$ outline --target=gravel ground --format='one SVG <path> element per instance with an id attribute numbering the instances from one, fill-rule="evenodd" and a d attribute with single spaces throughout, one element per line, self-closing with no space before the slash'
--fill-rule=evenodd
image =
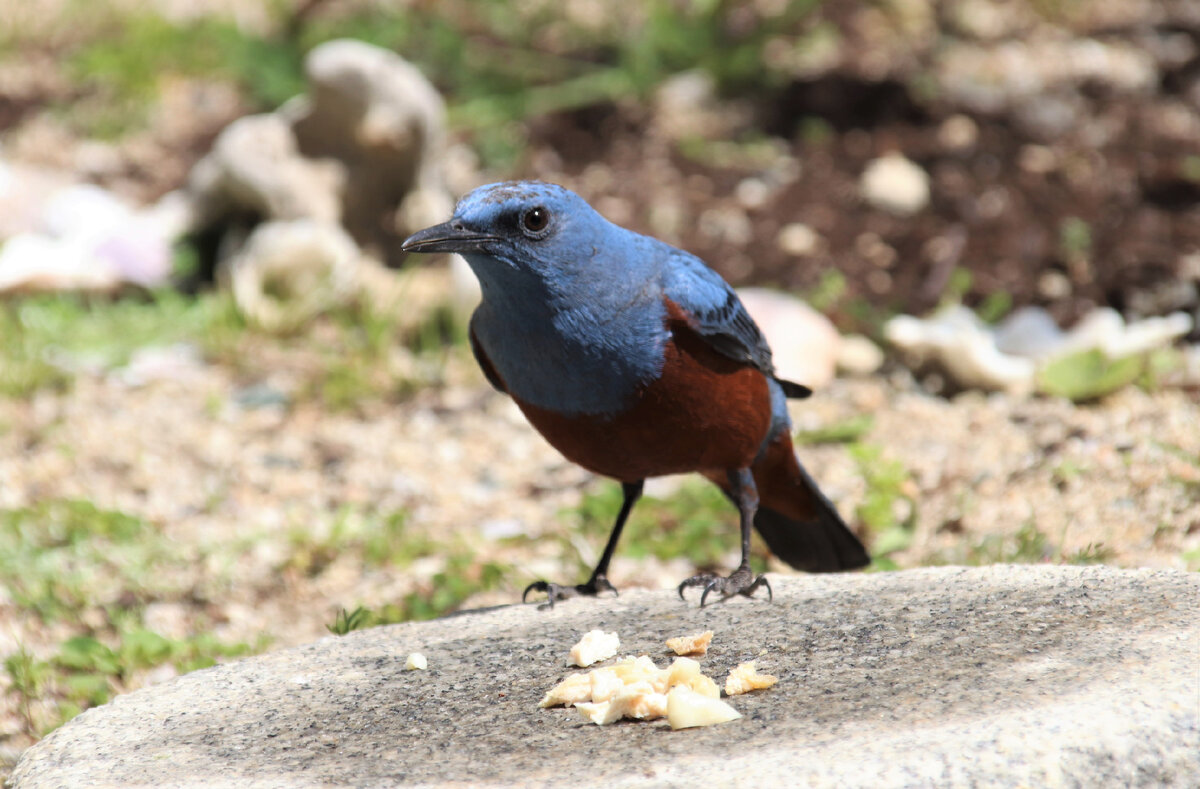
<path id="1" fill-rule="evenodd" d="M 147 605 L 146 625 L 177 638 L 204 620 L 220 638 L 285 646 L 321 637 L 339 606 L 382 606 L 421 586 L 444 565 L 435 555 L 405 568 L 365 566 L 360 554 L 334 555 L 318 571 L 296 572 L 297 532 L 319 543 L 344 509 L 410 512 L 407 528 L 448 545 L 458 541 L 515 565 L 501 589 L 468 599 L 466 606 L 512 601 L 531 577 L 570 578 L 577 570 L 560 548 L 564 515 L 596 481 L 568 464 L 527 425 L 511 402 L 487 388 L 464 355 L 449 363 L 446 383 L 395 406 L 371 405 L 354 414 L 333 415 L 315 404 L 248 406 L 248 390 L 224 367 L 199 363 L 173 379 L 133 387 L 116 375 L 80 378 L 72 395 L 41 393 L 28 402 L 0 401 L 0 507 L 12 508 L 54 498 L 78 498 L 145 518 L 196 559 L 171 585 L 177 591 Z M 1100 543 L 1105 562 L 1128 567 L 1185 567 L 1200 545 L 1200 404 L 1173 390 L 1150 393 L 1131 387 L 1090 408 L 1047 399 L 1025 401 L 968 394 L 949 401 L 924 394 L 899 379 L 838 380 L 793 410 L 797 427 L 810 430 L 870 413 L 875 423 L 864 439 L 910 472 L 902 491 L 915 502 L 916 535 L 908 549 L 891 556 L 901 566 L 986 560 L 970 551 L 1031 524 L 1045 537 L 1045 560 L 1058 561 Z M 843 445 L 802 447 L 801 455 L 848 518 L 867 492 L 860 469 Z M 21 646 L 49 655 L 65 633 L 39 627 L 10 602 L 0 601 L 0 655 Z M 610 575 L 617 586 L 665 586 L 687 574 L 687 563 L 620 557 Z M 16 731 L 14 703 L 9 696 L 0 708 L 0 739 Z M 513 532 L 556 538 L 522 543 L 495 539 Z M 731 555 L 736 545 L 731 515 L 728 537 Z"/>

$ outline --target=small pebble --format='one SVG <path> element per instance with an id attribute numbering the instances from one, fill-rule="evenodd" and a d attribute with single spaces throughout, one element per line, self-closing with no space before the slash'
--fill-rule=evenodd
<path id="1" fill-rule="evenodd" d="M 908 216 L 918 213 L 927 206 L 930 200 L 929 176 L 920 166 L 898 153 L 890 153 L 869 163 L 860 180 L 860 190 L 864 198 L 872 207 L 902 216 Z"/>
<path id="2" fill-rule="evenodd" d="M 814 254 L 818 249 L 822 240 L 819 234 L 806 224 L 800 223 L 789 223 L 781 228 L 776 239 L 776 244 L 780 250 L 791 256 L 804 256 Z"/>

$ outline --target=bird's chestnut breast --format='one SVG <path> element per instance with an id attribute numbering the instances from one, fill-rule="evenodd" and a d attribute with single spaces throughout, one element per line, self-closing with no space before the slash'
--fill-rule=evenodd
<path id="1" fill-rule="evenodd" d="M 666 299 L 668 335 L 660 377 L 635 392 L 627 409 L 614 414 L 568 416 L 515 400 L 535 428 L 567 458 L 596 473 L 626 481 L 700 470 L 721 470 L 747 467 L 753 462 L 772 424 L 771 401 L 766 376 L 759 370 L 719 354 L 693 329 L 690 317 L 677 304 Z"/>

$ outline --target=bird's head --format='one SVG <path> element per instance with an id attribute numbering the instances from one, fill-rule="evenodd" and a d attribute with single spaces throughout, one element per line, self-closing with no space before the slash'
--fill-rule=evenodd
<path id="1" fill-rule="evenodd" d="M 602 239 L 606 232 L 619 232 L 576 194 L 560 186 L 546 183 L 522 181 L 497 183 L 480 187 L 461 199 L 450 221 L 417 232 L 404 241 L 402 248 L 410 252 L 451 252 L 463 254 L 481 274 L 479 262 L 497 262 L 546 277 L 588 262 L 602 246 Z"/>

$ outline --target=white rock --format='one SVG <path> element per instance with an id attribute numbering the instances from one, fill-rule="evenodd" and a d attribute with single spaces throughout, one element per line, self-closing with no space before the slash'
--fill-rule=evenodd
<path id="1" fill-rule="evenodd" d="M 1178 312 L 1165 316 L 1148 318 L 1123 325 L 1125 330 L 1105 339 L 1099 347 L 1110 357 L 1117 358 L 1139 354 L 1168 344 L 1178 338 L 1187 334 L 1192 330 L 1194 323 L 1192 316 L 1182 312 Z"/>
<path id="2" fill-rule="evenodd" d="M 956 152 L 964 152 L 974 148 L 978 140 L 979 132 L 977 124 L 968 115 L 956 114 L 946 119 L 939 127 L 937 133 L 937 138 L 940 145 L 948 150 Z"/>
<path id="3" fill-rule="evenodd" d="M 111 270 L 93 265 L 87 246 L 79 241 L 59 239 L 32 233 L 25 233 L 8 239 L 0 249 L 0 293 L 70 290 L 103 291 L 116 288 L 120 282 Z"/>
<path id="4" fill-rule="evenodd" d="M 1110 308 L 1098 308 L 1087 314 L 1069 331 L 1063 332 L 1043 308 L 1027 307 L 1015 312 L 998 326 L 994 334 L 996 345 L 1001 351 L 1040 360 L 1046 360 L 1092 349 L 1099 349 L 1112 359 L 1131 356 L 1161 347 L 1188 333 L 1192 327 L 1192 318 L 1183 312 L 1126 323 L 1120 314 Z"/>
<path id="5" fill-rule="evenodd" d="M 206 229 L 236 213 L 253 213 L 270 220 L 310 219 L 332 225 L 341 223 L 358 243 L 380 251 L 390 264 L 400 262 L 400 242 L 412 231 L 447 219 L 454 205 L 441 173 L 441 155 L 444 145 L 444 102 L 419 69 L 388 50 L 349 39 L 326 42 L 312 49 L 304 62 L 310 90 L 273 113 L 243 117 L 223 129 L 210 153 L 194 166 L 185 189 L 164 199 L 157 208 L 182 232 Z M 473 282 L 463 279 L 459 301 L 473 301 L 478 291 Z"/>
<path id="6" fill-rule="evenodd" d="M 8 238 L 23 233 L 39 230 L 43 208 L 53 196 L 73 183 L 74 178 L 70 172 L 32 166 L 18 162 L 7 162 L 0 158 L 0 238 Z"/>
<path id="7" fill-rule="evenodd" d="M 133 215 L 132 209 L 112 194 L 98 186 L 90 184 L 79 184 L 58 191 L 48 200 L 42 211 L 39 223 L 41 231 L 56 237 L 81 236 L 92 237 L 110 232 L 113 226 L 129 221 Z"/>
<path id="8" fill-rule="evenodd" d="M 312 49 L 305 60 L 305 72 L 310 84 L 314 105 L 309 112 L 316 114 L 343 112 L 342 120 L 355 125 L 354 141 L 363 146 L 379 146 L 417 150 L 422 146 L 441 145 L 444 103 L 439 93 L 416 67 L 389 50 L 351 39 L 340 39 L 326 42 Z"/>
<path id="9" fill-rule="evenodd" d="M 1059 331 L 1058 342 L 1043 351 L 1042 358 L 1048 358 L 1095 348 L 1105 349 L 1110 346 L 1118 346 L 1122 344 L 1125 326 L 1125 322 L 1116 311 L 1104 307 L 1093 311 L 1083 317 L 1069 333 Z"/>
<path id="10" fill-rule="evenodd" d="M 841 341 L 840 335 L 830 321 L 800 299 L 781 292 L 759 288 L 743 288 L 737 290 L 738 296 L 765 336 L 773 352 L 775 369 L 780 377 L 811 387 L 824 385 L 834 378 Z"/>
<path id="11" fill-rule="evenodd" d="M 361 253 L 352 239 L 338 226 L 303 219 L 286 222 L 267 222 L 258 226 L 238 253 L 223 264 L 219 275 L 231 288 L 239 310 L 251 321 L 268 330 L 276 331 L 294 328 L 323 311 L 350 298 L 356 291 Z"/>
<path id="12" fill-rule="evenodd" d="M 889 342 L 919 359 L 933 358 L 942 363 L 959 384 L 991 390 L 1003 390 L 1015 394 L 1028 394 L 1033 389 L 1036 366 L 1032 360 L 1002 353 L 996 347 L 995 341 L 984 325 L 972 311 L 960 305 L 953 305 L 924 320 L 908 316 L 898 316 L 885 323 L 884 334 Z"/>
<path id="13" fill-rule="evenodd" d="M 762 208 L 770 199 L 773 193 L 772 189 L 762 178 L 750 177 L 739 182 L 735 188 L 735 197 L 742 207 L 751 210 Z"/>
<path id="14" fill-rule="evenodd" d="M 0 292 L 77 290 L 92 291 L 109 291 L 128 283 L 151 287 L 165 282 L 170 270 L 170 246 L 168 232 L 153 215 L 138 212 L 109 192 L 95 185 L 77 184 L 60 190 L 47 198 L 36 219 L 34 230 L 18 234 L 9 239 L 0 250 Z"/>
<path id="15" fill-rule="evenodd" d="M 821 236 L 809 226 L 803 223 L 796 222 L 785 225 L 780 229 L 776 239 L 776 243 L 780 250 L 791 256 L 804 256 L 813 254 L 819 250 L 822 242 Z"/>
<path id="16" fill-rule="evenodd" d="M 891 153 L 869 162 L 860 180 L 860 193 L 872 207 L 902 216 L 913 215 L 928 206 L 930 198 L 929 176 L 922 168 L 899 153 Z"/>
<path id="17" fill-rule="evenodd" d="M 1062 339 L 1063 333 L 1049 313 L 1043 309 L 1035 307 L 1023 307 L 1011 313 L 995 331 L 994 336 L 997 348 L 1004 353 L 1035 359 L 1044 358 L 1054 351 Z"/>
<path id="18" fill-rule="evenodd" d="M 694 69 L 678 73 L 664 80 L 657 89 L 654 98 L 656 110 L 654 114 L 655 122 L 662 134 L 669 139 L 683 139 L 689 137 L 715 137 L 727 126 L 727 120 L 723 118 L 717 101 L 715 81 L 709 73 L 701 69 Z"/>
<path id="19" fill-rule="evenodd" d="M 216 140 L 213 150 L 194 170 L 189 185 L 192 192 L 207 209 L 201 213 L 205 220 L 230 208 L 254 211 L 269 220 L 312 219 L 332 224 L 340 220 L 344 172 L 338 164 L 329 160 L 311 160 L 301 155 L 289 123 L 277 113 L 241 117 L 224 129 Z"/>
<path id="20" fill-rule="evenodd" d="M 908 316 L 896 316 L 884 326 L 885 338 L 917 359 L 935 359 L 961 385 L 1025 395 L 1033 390 L 1037 370 L 1057 358 L 1097 348 L 1113 359 L 1137 355 L 1166 345 L 1189 332 L 1194 324 L 1190 315 L 1180 313 L 1128 323 L 1114 310 L 1102 307 L 1090 313 L 1068 332 L 1061 330 L 1046 311 L 1037 307 L 1027 307 L 1016 311 L 994 329 L 986 325 L 970 310 L 958 304 L 944 309 L 924 320 Z"/>
<path id="21" fill-rule="evenodd" d="M 852 334 L 841 337 L 837 361 L 837 366 L 839 370 L 855 375 L 863 376 L 871 374 L 880 368 L 884 361 L 884 353 L 876 344 L 862 335 Z"/>
<path id="22" fill-rule="evenodd" d="M 1008 39 L 989 45 L 974 41 L 950 42 L 940 50 L 932 75 L 951 102 L 982 112 L 1012 112 L 1029 106 L 1030 102 L 1048 97 L 1069 101 L 1079 95 L 1080 88 L 1087 84 L 1100 84 L 1117 93 L 1141 93 L 1153 89 L 1159 76 L 1154 59 L 1145 47 L 1133 42 L 1105 42 L 1092 38 L 1060 39 L 1052 36 L 1026 40 Z"/>
<path id="23" fill-rule="evenodd" d="M 349 38 L 325 42 L 310 51 L 304 63 L 310 94 L 284 109 L 302 149 L 312 156 L 333 157 L 344 164 L 348 178 L 343 220 L 351 233 L 363 243 L 374 242 L 384 245 L 389 260 L 399 253 L 398 242 L 414 230 L 446 220 L 454 207 L 442 173 L 442 154 L 445 147 L 445 105 L 439 93 L 417 68 L 391 51 Z"/>

